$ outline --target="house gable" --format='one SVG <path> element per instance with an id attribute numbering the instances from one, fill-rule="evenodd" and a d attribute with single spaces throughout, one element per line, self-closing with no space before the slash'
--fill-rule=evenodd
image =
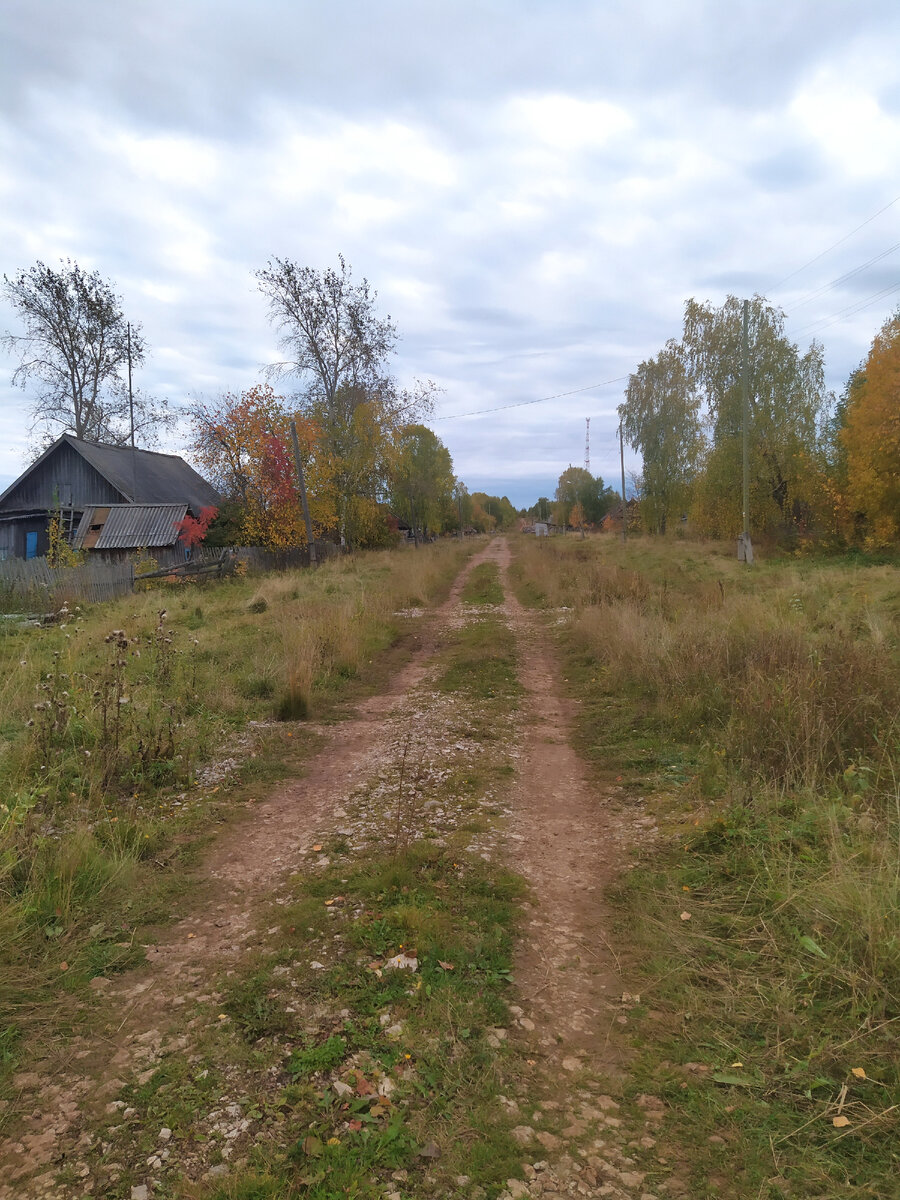
<path id="1" fill-rule="evenodd" d="M 0 496 L 0 512 L 5 513 L 30 510 L 50 510 L 56 507 L 82 509 L 87 503 L 102 504 L 120 503 L 127 498 L 111 481 L 102 474 L 81 454 L 65 440 L 61 440 L 46 452 Z"/>

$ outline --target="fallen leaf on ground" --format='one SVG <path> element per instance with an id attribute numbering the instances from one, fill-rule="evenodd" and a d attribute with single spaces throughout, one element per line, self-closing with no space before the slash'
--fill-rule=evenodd
<path id="1" fill-rule="evenodd" d="M 864 1069 L 860 1067 L 855 1067 L 851 1069 L 851 1074 L 856 1077 L 862 1079 L 868 1078 Z"/>
<path id="2" fill-rule="evenodd" d="M 418 968 L 418 958 L 401 953 L 386 961 L 384 965 L 385 969 L 405 969 L 415 972 Z"/>
<path id="3" fill-rule="evenodd" d="M 686 911 L 682 911 L 679 918 L 683 921 L 687 921 L 691 919 L 691 914 Z"/>
<path id="4" fill-rule="evenodd" d="M 60 963 L 60 971 L 64 971 L 68 970 L 68 962 L 64 961 Z"/>
<path id="5" fill-rule="evenodd" d="M 314 852 L 318 852 L 322 850 L 322 848 L 323 848 L 321 844 L 317 844 L 312 847 Z"/>
<path id="6" fill-rule="evenodd" d="M 323 1145 L 320 1139 L 314 1135 L 310 1135 L 305 1138 L 302 1144 L 302 1151 L 309 1156 L 316 1157 L 320 1157 L 323 1152 Z"/>
<path id="7" fill-rule="evenodd" d="M 845 1116 L 841 1115 L 833 1118 L 832 1123 L 835 1128 L 842 1128 L 851 1125 L 850 1119 Z"/>
<path id="8" fill-rule="evenodd" d="M 436 1159 L 440 1157 L 441 1152 L 439 1147 L 433 1142 L 428 1142 L 419 1152 L 419 1156 L 423 1158 Z"/>
<path id="9" fill-rule="evenodd" d="M 455 969 L 454 964 L 440 960 L 438 960 L 438 965 L 446 971 L 451 971 Z"/>
<path id="10" fill-rule="evenodd" d="M 356 1089 L 358 1094 L 361 1095 L 374 1094 L 374 1088 L 360 1072 L 356 1072 Z"/>
<path id="11" fill-rule="evenodd" d="M 740 1061 L 736 1061 L 731 1064 L 732 1069 L 733 1068 L 742 1068 L 744 1064 Z"/>

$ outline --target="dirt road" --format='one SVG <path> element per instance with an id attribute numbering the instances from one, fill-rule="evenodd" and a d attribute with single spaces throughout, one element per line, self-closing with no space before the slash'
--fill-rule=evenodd
<path id="1" fill-rule="evenodd" d="M 498 849 L 533 888 L 516 969 L 515 1035 L 531 1045 L 540 1070 L 533 1083 L 560 1133 L 548 1133 L 534 1114 L 513 1132 L 523 1149 L 524 1190 L 513 1194 L 560 1194 L 650 1198 L 633 1154 L 650 1151 L 663 1107 L 653 1097 L 644 1099 L 639 1123 L 625 1118 L 610 1092 L 623 1067 L 619 1028 L 627 1019 L 627 981 L 619 977 L 602 890 L 615 875 L 637 830 L 612 799 L 593 790 L 571 745 L 572 703 L 564 698 L 558 663 L 546 630 L 546 615 L 521 608 L 506 581 L 503 614 L 516 635 L 524 700 L 518 725 L 518 774 L 507 801 L 511 814 Z M 418 650 L 386 691 L 363 702 L 354 717 L 325 731 L 326 742 L 303 776 L 277 788 L 246 823 L 224 833 L 210 851 L 204 869 L 213 882 L 202 905 L 148 948 L 146 966 L 112 980 L 97 981 L 98 1033 L 69 1044 L 65 1053 L 18 1074 L 19 1108 L 26 1115 L 0 1147 L 0 1200 L 63 1200 L 106 1194 L 89 1161 L 97 1127 L 127 1080 L 147 1074 L 166 1052 L 191 1042 L 190 1005 L 209 996 L 224 969 L 242 961 L 259 925 L 260 909 L 304 863 L 320 830 L 344 819 L 349 796 L 395 767 L 398 754 L 397 722 L 413 710 L 434 741 L 447 736 L 448 712 L 427 685 L 430 666 L 448 632 L 465 617 L 460 595 L 470 572 L 479 562 L 495 562 L 505 581 L 511 550 L 499 537 L 472 559 L 456 581 L 447 601 L 423 623 Z M 514 1117 L 518 1103 L 503 1097 Z"/>

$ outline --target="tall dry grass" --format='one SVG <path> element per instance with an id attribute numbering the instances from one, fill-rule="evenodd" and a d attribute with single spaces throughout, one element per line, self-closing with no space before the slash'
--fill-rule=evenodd
<path id="1" fill-rule="evenodd" d="M 885 747 L 897 743 L 900 696 L 897 611 L 893 606 L 897 582 L 889 568 L 878 568 L 865 578 L 846 568 L 771 566 L 749 572 L 708 549 L 635 544 L 634 549 L 598 539 L 581 544 L 554 542 L 540 548 L 526 544 L 522 569 L 531 589 L 549 606 L 572 609 L 574 636 L 601 665 L 610 686 L 640 698 L 678 738 L 712 740 L 748 775 L 786 786 L 816 786 L 859 756 L 882 759 Z"/>

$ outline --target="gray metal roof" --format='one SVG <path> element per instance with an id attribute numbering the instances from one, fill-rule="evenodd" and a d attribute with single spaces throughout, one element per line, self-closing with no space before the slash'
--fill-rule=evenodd
<path id="1" fill-rule="evenodd" d="M 66 433 L 43 453 L 0 497 L 0 503 L 30 474 L 53 454 L 62 443 L 67 443 L 118 491 L 124 500 L 145 504 L 168 504 L 184 502 L 196 516 L 204 507 L 217 506 L 222 502 L 219 493 L 181 457 L 122 446 L 105 445 L 84 441 Z M 78 506 L 78 497 L 73 500 Z"/>
<path id="2" fill-rule="evenodd" d="M 159 505 L 125 504 L 108 506 L 91 506 L 86 509 L 79 524 L 74 540 L 75 548 L 81 548 L 93 525 L 97 523 L 104 512 L 108 512 L 102 529 L 90 548 L 98 550 L 150 548 L 174 545 L 178 537 L 177 523 L 184 519 L 188 506 L 184 504 L 165 504 Z"/>

